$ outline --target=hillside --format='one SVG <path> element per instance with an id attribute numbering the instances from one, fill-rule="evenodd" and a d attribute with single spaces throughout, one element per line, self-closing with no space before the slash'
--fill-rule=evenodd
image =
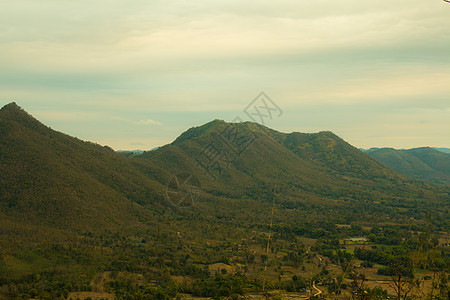
<path id="1" fill-rule="evenodd" d="M 278 186 L 283 195 L 281 201 L 286 201 L 295 206 L 314 199 L 327 205 L 337 205 L 339 209 L 348 205 L 358 207 L 382 202 L 389 206 L 412 200 L 423 201 L 423 194 L 430 190 L 428 202 L 439 197 L 432 191 L 433 187 L 408 179 L 386 167 L 365 153 L 357 149 L 330 132 L 322 132 L 314 134 L 293 133 L 287 134 L 275 131 L 253 123 L 230 124 L 217 120 L 201 126 L 189 129 L 171 144 L 154 151 L 144 153 L 140 159 L 145 158 L 156 165 L 163 166 L 170 172 L 175 173 L 181 170 L 191 172 L 201 181 L 205 190 L 210 194 L 238 198 L 243 195 L 268 201 L 272 200 L 272 189 L 278 176 Z M 208 156 L 214 156 L 214 148 L 221 152 L 220 158 L 208 168 Z M 229 140 L 224 139 L 222 134 L 230 128 L 234 128 L 234 138 Z M 247 148 L 242 141 L 252 141 Z"/>
<path id="2" fill-rule="evenodd" d="M 107 147 L 80 140 L 48 128 L 12 102 L 0 110 L 0 299 L 80 297 L 77 293 L 93 293 L 99 298 L 108 298 L 113 294 L 119 299 L 168 299 L 180 294 L 219 298 L 244 296 L 250 293 L 261 295 L 269 290 L 296 293 L 293 297 L 304 297 L 308 282 L 313 285 L 324 268 L 316 257 L 324 257 L 332 270 L 325 284 L 330 287 L 339 278 L 340 263 L 352 263 L 357 254 L 352 248 L 347 252 L 341 242 L 353 236 L 370 236 L 370 242 L 391 253 L 377 253 L 376 262 L 385 266 L 407 256 L 404 248 L 411 239 L 431 226 L 446 237 L 450 228 L 449 203 L 450 187 L 427 183 L 408 178 L 392 170 L 329 131 L 312 134 L 279 132 L 251 122 L 232 124 L 218 120 L 187 130 L 170 144 L 155 150 L 131 155 L 117 153 Z M 423 156 L 423 160 L 434 164 L 433 157 Z"/>
<path id="3" fill-rule="evenodd" d="M 446 153 L 427 147 L 404 150 L 397 150 L 389 148 L 375 149 L 371 149 L 367 151 L 368 154 L 382 163 L 387 166 L 406 176 L 430 182 L 442 184 L 450 184 L 450 154 Z"/>
<path id="4" fill-rule="evenodd" d="M 13 103 L 1 108 L 0 114 L 0 206 L 3 213 L 10 217 L 25 223 L 47 225 L 62 229 L 92 230 L 119 226 L 131 221 L 130 214 L 134 205 L 151 203 L 155 204 L 162 199 L 163 186 L 155 180 L 143 175 L 126 159 L 109 148 L 76 139 L 48 128 Z M 158 170 L 154 173 L 164 173 Z"/>
<path id="5" fill-rule="evenodd" d="M 432 148 L 434 149 L 444 153 L 450 154 L 450 148 Z"/>
<path id="6" fill-rule="evenodd" d="M 228 205 L 238 201 L 252 209 L 254 202 L 264 205 L 272 204 L 275 185 L 279 207 L 286 209 L 283 222 L 295 221 L 301 214 L 306 220 L 317 222 L 331 218 L 343 223 L 367 219 L 380 220 L 395 215 L 400 220 L 407 217 L 421 218 L 423 211 L 442 204 L 449 190 L 418 182 L 398 174 L 330 132 L 312 134 L 298 133 L 282 133 L 251 122 L 232 124 L 218 120 L 187 130 L 171 144 L 142 154 L 137 153 L 129 157 L 116 153 L 109 148 L 74 138 L 49 129 L 13 103 L 1 108 L 0 115 L 0 181 L 1 211 L 9 221 L 64 230 L 93 231 L 109 230 L 125 224 L 139 224 L 138 218 L 132 215 L 151 215 L 174 209 L 166 191 L 171 178 L 181 173 L 194 175 L 200 187 L 196 208 L 220 217 L 235 215 L 246 223 L 248 217 L 257 219 L 258 211 L 251 215 Z M 411 151 L 406 154 L 416 162 L 420 157 L 423 168 L 445 169 L 446 165 L 435 159 L 443 156 L 426 154 L 422 151 Z M 415 207 L 415 215 L 403 210 L 410 207 Z M 437 222 L 442 216 L 437 213 Z"/>

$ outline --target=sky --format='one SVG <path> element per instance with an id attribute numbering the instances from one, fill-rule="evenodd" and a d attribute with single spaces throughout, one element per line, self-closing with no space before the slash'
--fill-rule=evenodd
<path id="1" fill-rule="evenodd" d="M 117 1 L 16 0 L 0 2 L 0 105 L 15 102 L 45 124 L 56 130 L 119 150 L 149 149 L 169 143 L 190 127 L 201 125 L 215 119 L 231 121 L 238 117 L 244 121 L 252 119 L 243 111 L 258 102 L 257 96 L 263 91 L 281 111 L 266 119 L 264 125 L 283 132 L 305 132 L 332 131 L 356 147 L 366 148 L 377 147 L 409 148 L 423 146 L 450 147 L 450 4 L 440 0 L 385 0 L 371 1 L 349 0 L 279 0 L 275 1 L 197 0 L 139 0 Z"/>

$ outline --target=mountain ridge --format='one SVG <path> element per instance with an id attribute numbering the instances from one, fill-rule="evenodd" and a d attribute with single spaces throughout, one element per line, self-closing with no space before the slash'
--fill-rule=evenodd
<path id="1" fill-rule="evenodd" d="M 342 210 L 351 203 L 361 206 L 364 201 L 383 203 L 389 206 L 402 202 L 418 202 L 426 205 L 421 195 L 427 195 L 427 201 L 440 201 L 440 193 L 433 186 L 407 178 L 385 166 L 329 131 L 314 133 L 283 133 L 252 122 L 232 123 L 216 120 L 187 130 L 171 143 L 155 150 L 125 157 L 109 148 L 74 138 L 46 127 L 12 102 L 0 111 L 0 136 L 2 172 L 0 182 L 4 211 L 20 217 L 20 211 L 14 207 L 28 208 L 35 220 L 45 220 L 62 228 L 67 227 L 64 223 L 77 227 L 75 211 L 79 211 L 85 223 L 94 228 L 99 221 L 111 219 L 120 224 L 119 219 L 136 220 L 130 216 L 123 218 L 117 211 L 132 214 L 133 207 L 142 206 L 153 211 L 165 210 L 169 204 L 165 190 L 170 179 L 181 172 L 188 172 L 200 179 L 204 199 L 221 196 L 232 199 L 250 198 L 256 201 L 270 202 L 273 196 L 271 191 L 277 180 L 284 193 L 280 203 L 288 202 L 295 206 L 304 205 L 309 201 L 327 202 L 343 205 Z M 211 151 L 218 151 L 220 159 L 210 160 Z M 104 216 L 94 222 L 88 216 L 94 213 Z M 46 210 L 39 206 L 40 201 L 50 205 Z"/>
<path id="2" fill-rule="evenodd" d="M 209 287 L 214 285 L 218 277 L 234 280 L 251 280 L 258 286 L 264 273 L 264 254 L 287 270 L 296 270 L 315 253 L 324 255 L 320 249 L 325 241 L 333 241 L 330 245 L 353 234 L 368 234 L 372 231 L 382 237 L 381 227 L 388 233 L 395 230 L 425 232 L 430 225 L 438 232 L 448 232 L 450 228 L 449 201 L 450 187 L 428 183 L 406 177 L 389 168 L 329 131 L 314 134 L 284 133 L 250 122 L 232 124 L 217 120 L 185 131 L 172 143 L 155 150 L 129 156 L 118 153 L 107 147 L 80 140 L 50 129 L 13 104 L 0 112 L 0 297 L 46 298 L 55 299 L 79 291 L 106 290 L 115 293 L 118 298 L 135 293 L 137 299 L 142 298 L 142 284 L 146 284 L 145 293 L 159 299 L 162 293 L 175 298 L 177 292 L 189 292 L 198 296 L 216 296 Z M 216 272 L 218 263 L 240 269 L 242 273 L 226 275 Z M 272 235 L 273 249 L 267 250 L 267 236 Z M 188 283 L 178 289 L 180 277 Z M 402 239 L 398 234 L 390 240 L 398 242 Z M 276 272 L 270 284 L 279 282 Z M 96 285 L 102 278 L 106 280 L 103 286 Z M 284 278 L 284 284 L 292 282 L 291 278 Z M 307 248 L 304 243 L 318 242 Z"/>
<path id="3" fill-rule="evenodd" d="M 397 150 L 392 148 L 376 148 L 365 151 L 370 155 L 385 165 L 407 176 L 418 179 L 440 184 L 450 184 L 450 154 L 445 153 L 434 149 L 430 147 L 421 147 L 417 148 Z"/>

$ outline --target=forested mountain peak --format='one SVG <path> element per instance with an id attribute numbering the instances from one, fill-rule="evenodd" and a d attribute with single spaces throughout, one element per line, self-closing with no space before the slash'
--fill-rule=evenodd
<path id="1" fill-rule="evenodd" d="M 14 102 L 11 102 L 0 109 L 0 122 L 2 122 L 2 127 L 6 126 L 6 123 L 12 123 L 10 122 L 18 123 L 24 126 L 31 126 L 36 128 L 36 126 L 43 126 L 41 123 L 24 110 Z"/>
<path id="2" fill-rule="evenodd" d="M 112 228 L 116 225 L 126 223 L 129 216 L 130 202 L 139 203 L 156 200 L 161 193 L 161 186 L 153 180 L 142 174 L 127 160 L 110 149 L 91 142 L 86 142 L 54 130 L 42 124 L 13 102 L 0 109 L 0 212 L 13 219 L 24 220 L 24 223 L 51 225 L 60 228 Z M 146 166 L 147 173 L 151 171 L 151 166 Z"/>
<path id="3" fill-rule="evenodd" d="M 34 119 L 34 118 L 14 102 L 12 102 L 0 108 L 0 117 L 3 118 L 10 117 L 14 117 L 14 115 L 17 119 L 18 117 L 23 118 L 30 118 Z"/>
<path id="4" fill-rule="evenodd" d="M 12 103 L 7 104 L 0 109 L 0 111 L 7 111 L 5 110 L 11 111 L 15 111 L 13 110 L 19 111 L 23 111 L 21 107 L 16 104 L 18 103 L 14 102 L 10 102 Z"/>

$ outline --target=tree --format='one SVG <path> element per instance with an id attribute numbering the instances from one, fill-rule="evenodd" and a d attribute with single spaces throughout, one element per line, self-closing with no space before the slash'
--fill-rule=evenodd
<path id="1" fill-rule="evenodd" d="M 398 265 L 394 265 L 392 269 L 392 273 L 391 277 L 392 281 L 391 287 L 395 290 L 396 300 L 407 299 L 408 295 L 411 291 L 414 285 L 412 279 L 406 276 L 405 275 L 403 266 Z"/>
<path id="2" fill-rule="evenodd" d="M 268 260 L 268 256 L 266 254 L 262 254 L 261 257 L 262 262 L 264 263 Z"/>

